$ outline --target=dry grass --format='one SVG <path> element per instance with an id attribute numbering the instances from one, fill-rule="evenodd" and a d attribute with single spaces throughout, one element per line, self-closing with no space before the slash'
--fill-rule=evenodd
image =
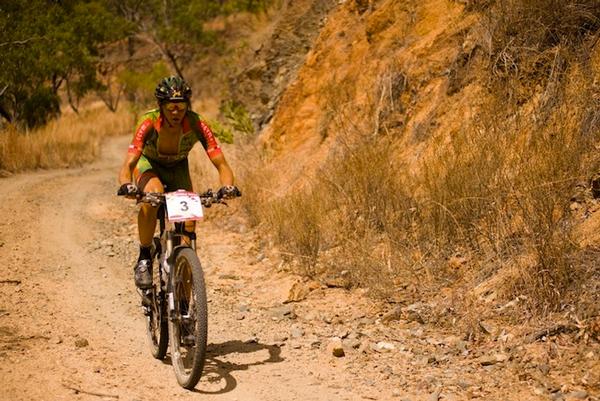
<path id="1" fill-rule="evenodd" d="M 88 111 L 82 111 L 79 115 L 73 114 L 66 114 L 41 128 L 26 132 L 21 132 L 12 127 L 8 127 L 0 131 L 0 169 L 13 172 L 39 168 L 50 168 L 74 166 L 93 160 L 99 153 L 101 140 L 105 137 L 112 135 L 120 135 L 130 131 L 132 123 L 132 116 L 123 108 L 115 114 L 101 108 Z"/>
<path id="2" fill-rule="evenodd" d="M 397 155 L 398 137 L 382 135 L 381 129 L 365 129 L 365 123 L 339 118 L 348 102 L 342 89 L 335 92 L 342 98 L 327 100 L 327 124 L 322 125 L 320 135 L 326 137 L 325 129 L 339 129 L 343 138 L 366 138 L 366 142 L 348 140 L 339 143 L 323 171 L 318 172 L 312 186 L 271 200 L 254 191 L 254 206 L 248 209 L 257 223 L 265 224 L 284 253 L 296 258 L 301 272 L 313 277 L 330 276 L 344 277 L 350 286 L 368 287 L 374 295 L 392 299 L 417 300 L 449 287 L 462 291 L 463 307 L 475 301 L 467 294 L 492 282 L 496 300 L 525 299 L 529 312 L 540 316 L 597 299 L 588 280 L 600 274 L 594 260 L 595 250 L 579 247 L 573 233 L 574 215 L 570 208 L 574 189 L 592 175 L 600 162 L 594 146 L 600 139 L 600 91 L 595 84 L 598 67 L 590 65 L 590 46 L 599 30 L 597 1 L 514 0 L 481 6 L 493 22 L 490 29 L 494 40 L 488 73 L 492 94 L 475 119 L 466 123 L 462 131 L 438 136 L 428 144 L 431 156 L 424 159 L 419 169 L 409 175 Z M 379 101 L 384 97 L 372 94 L 372 109 L 376 112 L 374 128 L 380 127 Z M 262 174 L 246 176 L 244 187 L 258 187 Z"/>
<path id="3" fill-rule="evenodd" d="M 533 262 L 524 264 L 504 290 L 507 299 L 523 294 L 529 298 L 531 307 L 545 311 L 554 310 L 571 301 L 577 294 L 572 286 L 580 284 L 586 266 L 577 261 L 579 250 L 572 237 L 572 217 L 569 209 L 571 196 L 576 184 L 586 178 L 587 171 L 586 158 L 591 148 L 591 136 L 579 136 L 575 128 L 569 126 L 569 121 L 563 120 L 563 126 L 541 128 L 537 131 L 523 131 L 506 123 L 487 130 L 475 129 L 456 136 L 451 145 L 436 156 L 436 162 L 424 168 L 425 173 L 423 184 L 429 197 L 437 208 L 425 207 L 422 213 L 423 224 L 433 229 L 432 234 L 448 249 L 465 249 L 475 258 L 493 260 L 492 271 L 482 273 L 491 275 L 504 266 L 508 266 L 520 258 Z"/>
<path id="4" fill-rule="evenodd" d="M 590 47 L 596 42 L 600 23 L 600 0 L 509 0 L 496 2 L 484 12 L 492 39 L 491 58 L 491 70 L 497 83 L 495 90 L 501 91 L 513 103 L 520 106 L 536 95 L 542 95 L 554 105 L 561 102 L 559 89 L 570 64 L 575 60 L 587 58 Z"/>
<path id="5" fill-rule="evenodd" d="M 313 186 L 270 201 L 259 193 L 250 190 L 253 205 L 266 204 L 266 208 L 252 207 L 249 213 L 259 222 L 266 225 L 284 254 L 297 260 L 300 273 L 313 277 L 329 276 L 344 277 L 350 286 L 368 287 L 372 294 L 390 299 L 409 298 L 416 299 L 450 285 L 476 285 L 495 275 L 505 267 L 517 270 L 495 290 L 505 301 L 524 295 L 530 309 L 542 315 L 577 302 L 582 283 L 596 269 L 585 256 L 587 251 L 579 248 L 573 238 L 570 198 L 576 185 L 588 175 L 591 144 L 597 137 L 582 134 L 578 126 L 568 125 L 581 121 L 578 116 L 567 118 L 559 110 L 554 118 L 562 123 L 534 131 L 520 129 L 517 121 L 499 123 L 486 115 L 481 123 L 453 136 L 450 143 L 432 144 L 436 149 L 415 175 L 408 177 L 396 156 L 394 139 L 386 137 L 342 148 L 327 165 L 333 167 L 319 172 Z M 262 172 L 259 177 L 246 177 L 243 187 L 252 188 L 252 182 L 265 182 Z M 492 121 L 497 125 L 480 125 Z"/>

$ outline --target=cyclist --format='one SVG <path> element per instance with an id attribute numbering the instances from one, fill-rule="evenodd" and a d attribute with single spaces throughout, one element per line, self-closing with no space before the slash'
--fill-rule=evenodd
<path id="1" fill-rule="evenodd" d="M 155 90 L 155 95 L 159 107 L 146 113 L 141 117 L 119 174 L 120 187 L 117 193 L 134 199 L 138 191 L 164 193 L 165 187 L 170 191 L 181 189 L 193 191 L 188 164 L 188 154 L 196 142 L 201 142 L 209 158 L 217 170 L 222 187 L 218 190 L 218 196 L 226 198 L 240 196 L 240 192 L 234 184 L 234 176 L 212 131 L 199 115 L 191 110 L 190 101 L 192 91 L 190 87 L 181 77 L 171 76 L 161 80 Z M 139 288 L 150 288 L 152 284 L 152 260 L 151 249 L 157 218 L 157 208 L 145 203 L 141 205 L 138 216 L 138 226 L 140 249 L 138 260 L 134 268 L 135 285 Z M 194 231 L 194 221 L 186 223 L 186 231 Z"/>

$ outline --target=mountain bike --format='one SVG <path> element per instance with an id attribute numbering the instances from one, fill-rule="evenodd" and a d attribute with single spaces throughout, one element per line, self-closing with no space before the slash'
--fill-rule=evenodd
<path id="1" fill-rule="evenodd" d="M 198 383 L 204 367 L 207 342 L 207 301 L 204 277 L 201 264 L 196 252 L 196 234 L 185 230 L 185 221 L 201 219 L 202 215 L 202 206 L 209 207 L 215 203 L 227 204 L 210 190 L 202 194 L 180 191 L 166 193 L 142 193 L 137 196 L 138 203 L 148 203 L 158 208 L 157 216 L 160 226 L 159 236 L 154 237 L 152 257 L 156 259 L 158 267 L 152 269 L 153 284 L 150 289 L 141 290 L 142 304 L 146 318 L 146 327 L 153 357 L 161 360 L 166 356 L 169 343 L 172 365 L 178 382 L 183 388 L 192 389 Z"/>

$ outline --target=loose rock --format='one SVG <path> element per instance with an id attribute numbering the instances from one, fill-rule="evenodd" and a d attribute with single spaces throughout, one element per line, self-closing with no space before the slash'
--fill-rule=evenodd
<path id="1" fill-rule="evenodd" d="M 287 299 L 285 302 L 298 302 L 303 300 L 313 291 L 321 287 L 318 282 L 313 281 L 303 283 L 305 282 L 297 282 L 293 284 L 289 291 Z"/>
<path id="2" fill-rule="evenodd" d="M 389 352 L 395 349 L 395 347 L 392 343 L 380 341 L 381 342 L 379 342 L 373 346 L 373 350 L 377 351 L 378 352 Z"/>
<path id="3" fill-rule="evenodd" d="M 54 344 L 61 344 L 63 340 L 62 339 L 61 337 L 57 336 L 53 336 L 50 340 L 51 343 Z"/>
<path id="4" fill-rule="evenodd" d="M 583 390 L 578 390 L 580 391 L 574 391 L 567 394 L 567 400 L 573 399 L 574 400 L 584 400 L 588 398 L 588 394 L 587 392 Z"/>
<path id="5" fill-rule="evenodd" d="M 507 361 L 509 358 L 509 356 L 505 354 L 499 353 L 497 354 L 484 356 L 479 359 L 479 363 L 483 366 L 488 366 Z"/>
<path id="6" fill-rule="evenodd" d="M 244 339 L 244 344 L 247 344 L 258 343 L 258 338 L 255 336 L 248 338 L 245 341 Z"/>
<path id="7" fill-rule="evenodd" d="M 384 323 L 388 323 L 392 321 L 396 321 L 402 319 L 402 307 L 399 307 L 399 306 L 388 312 L 381 318 L 381 322 Z"/>
<path id="8" fill-rule="evenodd" d="M 334 337 L 332 338 L 331 338 L 329 343 L 327 347 L 328 352 L 332 354 L 333 356 L 338 357 L 344 357 L 345 355 L 342 342 L 340 338 L 338 337 Z"/>
<path id="9" fill-rule="evenodd" d="M 352 339 L 348 338 L 343 340 L 343 344 L 345 348 L 356 349 L 358 349 L 361 345 L 361 341 L 357 339 Z"/>
<path id="10" fill-rule="evenodd" d="M 288 340 L 288 336 L 284 335 L 276 335 L 273 339 L 274 342 L 277 343 L 283 343 Z"/>
<path id="11" fill-rule="evenodd" d="M 488 322 L 484 321 L 480 321 L 479 324 L 480 327 L 483 332 L 487 334 L 493 335 L 497 332 L 497 328 L 495 326 Z"/>
<path id="12" fill-rule="evenodd" d="M 291 328 L 290 334 L 292 338 L 298 338 L 302 337 L 305 333 L 304 329 L 301 327 L 297 325 L 293 325 Z"/>
<path id="13" fill-rule="evenodd" d="M 412 322 L 412 321 L 417 322 L 421 324 L 425 324 L 426 322 L 425 316 L 429 306 L 423 303 L 416 303 L 410 305 L 403 309 L 403 313 L 404 317 L 407 321 Z"/>
<path id="14" fill-rule="evenodd" d="M 274 318 L 278 319 L 282 319 L 286 317 L 286 316 L 291 318 L 295 317 L 294 310 L 293 312 L 293 307 L 290 305 L 282 305 L 284 306 L 276 307 L 274 308 L 269 311 L 269 314 Z"/>

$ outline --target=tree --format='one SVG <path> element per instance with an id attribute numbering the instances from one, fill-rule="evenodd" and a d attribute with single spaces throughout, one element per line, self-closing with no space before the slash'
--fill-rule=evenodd
<path id="1" fill-rule="evenodd" d="M 127 39 L 129 43 L 129 58 L 133 56 L 134 38 L 152 43 L 177 74 L 184 76 L 184 67 L 200 50 L 218 42 L 218 33 L 205 28 L 205 23 L 217 16 L 240 11 L 260 11 L 272 0 L 27 0 L 1 0 L 0 5 L 0 53 L 0 86 L 3 90 L 0 100 L 4 114 L 9 114 L 17 123 L 30 127 L 43 124 L 60 113 L 59 90 L 64 89 L 69 104 L 77 113 L 80 99 L 91 90 L 99 91 L 109 108 L 115 109 L 124 88 L 114 84 L 114 76 L 119 73 L 120 65 L 112 65 L 104 58 L 101 50 L 111 44 Z"/>
<path id="2" fill-rule="evenodd" d="M 3 0 L 0 4 L 0 30 L 4 34 L 0 46 L 2 53 L 0 60 L 0 87 L 6 87 L 2 100 L 5 107 L 17 122 L 30 127 L 43 124 L 50 118 L 60 113 L 59 89 L 65 85 L 69 104 L 77 112 L 79 99 L 87 92 L 97 87 L 96 69 L 100 59 L 99 48 L 101 44 L 125 37 L 130 29 L 129 23 L 106 8 L 105 4 L 99 1 L 70 1 L 30 0 L 26 2 L 18 0 Z"/>
<path id="3" fill-rule="evenodd" d="M 184 65 L 190 61 L 196 55 L 198 50 L 212 45 L 218 42 L 217 32 L 205 28 L 205 23 L 218 16 L 243 11 L 257 12 L 266 8 L 271 0 L 150 0 L 146 1 L 136 0 L 106 0 L 110 6 L 118 10 L 121 16 L 129 20 L 137 29 L 136 34 L 139 38 L 155 45 L 165 61 L 169 63 L 175 72 L 180 76 L 184 77 Z"/>

